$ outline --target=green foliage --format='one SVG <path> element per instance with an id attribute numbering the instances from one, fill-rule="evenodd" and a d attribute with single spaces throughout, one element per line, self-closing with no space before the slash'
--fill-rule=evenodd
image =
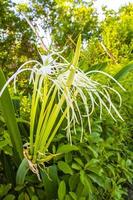
<path id="1" fill-rule="evenodd" d="M 1 0 L 0 3 L 1 12 L 0 15 L 0 28 L 1 26 L 0 33 L 0 51 L 1 65 L 2 69 L 10 69 L 11 72 L 13 70 L 11 69 L 16 69 L 20 64 L 24 62 L 28 59 L 34 57 L 32 56 L 37 57 L 37 54 L 35 50 L 35 46 L 33 43 L 34 39 L 31 31 L 28 27 L 27 23 L 21 17 L 20 19 L 20 14 L 16 15 L 14 8 L 15 4 L 11 1 L 5 0 Z"/>
<path id="2" fill-rule="evenodd" d="M 23 185 L 24 183 L 25 177 L 29 169 L 29 165 L 27 160 L 28 159 L 24 158 L 21 163 L 18 169 L 16 176 L 16 184 L 19 185 Z"/>
<path id="3" fill-rule="evenodd" d="M 32 3 L 32 7 L 31 10 L 34 10 L 35 15 L 40 17 L 41 16 L 42 16 L 43 22 L 43 28 L 45 29 L 48 27 L 50 27 L 52 35 L 53 41 L 59 46 L 63 48 L 67 40 L 67 45 L 69 45 L 69 47 L 73 48 L 73 44 L 71 42 L 72 40 L 76 41 L 78 33 L 83 33 L 83 39 L 87 39 L 91 37 L 91 35 L 96 33 L 96 30 L 98 19 L 96 12 L 92 5 L 93 5 L 93 1 L 91 1 L 91 0 L 87 2 L 79 0 L 77 1 L 73 0 L 65 1 L 59 1 L 55 0 L 49 1 L 37 1 L 37 0 Z M 30 11 L 28 14 L 30 15 Z"/>
<path id="4" fill-rule="evenodd" d="M 122 78 L 124 76 L 129 72 L 133 70 L 133 63 L 132 62 L 122 68 L 117 74 L 115 74 L 114 78 L 118 80 Z"/>
<path id="5" fill-rule="evenodd" d="M 133 5 L 131 4 L 127 5 L 129 6 L 124 7 L 119 10 L 118 14 L 114 12 L 112 13 L 111 11 L 109 12 L 105 10 L 106 17 L 102 24 L 101 29 L 101 34 L 103 38 L 103 41 L 105 45 L 109 50 L 115 58 L 117 62 L 123 63 L 133 59 L 132 55 L 133 47 L 132 42 L 133 44 L 133 19 L 132 21 L 133 13 Z"/>
<path id="6" fill-rule="evenodd" d="M 41 175 L 44 188 L 46 192 L 46 198 L 48 199 L 52 199 L 57 197 L 58 184 L 59 180 L 58 182 L 58 177 L 57 166 L 55 165 L 53 165 L 49 167 L 47 172 L 46 168 L 41 170 Z"/>
<path id="7" fill-rule="evenodd" d="M 9 134 L 8 135 L 8 131 L 4 130 L 0 130 L 2 131 L 0 135 L 1 139 L 0 144 L 0 150 L 3 150 L 5 154 L 12 155 L 12 145 Z"/>
<path id="8" fill-rule="evenodd" d="M 45 199 L 52 200 L 56 199 L 73 200 L 129 200 L 133 199 L 132 191 L 133 179 L 133 143 L 132 139 L 133 125 L 132 121 L 133 117 L 133 86 L 132 81 L 133 77 L 132 72 L 132 53 L 133 49 L 132 42 L 133 27 L 132 19 L 133 13 L 131 4 L 120 9 L 119 12 L 104 10 L 106 16 L 104 21 L 98 24 L 96 14 L 90 3 L 85 3 L 81 0 L 79 8 L 74 0 L 70 1 L 66 5 L 66 1 L 31 1 L 32 7 L 21 5 L 20 8 L 32 19 L 32 12 L 34 11 L 35 18 L 33 19 L 34 23 L 39 16 L 43 16 L 44 28 L 50 27 L 52 32 L 52 38 L 56 38 L 55 45 L 58 48 L 63 47 L 67 39 L 67 46 L 69 46 L 69 52 L 63 54 L 68 56 L 69 61 L 73 56 L 72 50 L 75 46 L 74 42 L 81 31 L 83 39 L 88 46 L 81 51 L 80 68 L 85 71 L 96 70 L 105 70 L 110 72 L 121 81 L 122 85 L 126 88 L 126 92 L 121 92 L 123 101 L 123 105 L 120 112 L 125 122 L 117 120 L 115 123 L 104 111 L 104 117 L 99 120 L 98 110 L 95 111 L 91 120 L 93 133 L 89 134 L 86 120 L 84 119 L 85 128 L 83 142 L 80 141 L 81 131 L 81 125 L 76 126 L 76 130 L 77 134 L 75 135 L 73 129 L 71 133 L 73 136 L 73 145 L 66 144 L 66 131 L 59 129 L 54 139 L 49 144 L 49 149 L 50 155 L 46 150 L 45 164 L 40 165 L 38 170 L 40 175 L 41 181 L 39 181 L 36 175 L 29 170 L 29 166 L 33 169 L 33 165 L 28 164 L 26 159 L 23 160 L 18 170 L 13 150 L 19 149 L 22 155 L 22 147 L 21 140 L 25 143 L 29 140 L 29 112 L 28 108 L 31 104 L 31 97 L 32 89 L 26 86 L 23 76 L 19 85 L 17 95 L 21 94 L 16 102 L 14 95 L 11 90 L 12 102 L 7 92 L 5 97 L 3 96 L 3 104 L 0 108 L 1 111 L 3 106 L 4 113 L 0 112 L 0 179 L 1 183 L 0 188 L 0 198 L 5 199 L 20 199 L 18 200 L 29 199 L 34 200 L 38 199 L 42 200 Z M 34 50 L 33 39 L 34 38 L 26 23 L 20 17 L 19 11 L 17 14 L 11 9 L 12 2 L 4 1 L 0 1 L 1 11 L 1 25 L 3 34 L 1 42 L 1 53 L 2 67 L 7 74 L 9 74 L 7 67 L 11 66 L 16 68 L 21 63 L 29 58 L 37 58 L 37 54 Z M 0 85 L 2 87 L 5 81 L 1 72 Z M 114 102 L 118 105 L 118 100 L 116 95 L 112 94 Z M 19 133 L 14 129 L 14 127 L 19 127 Z M 113 83 L 109 82 L 110 87 L 114 87 Z M 102 78 L 98 76 L 95 76 L 95 80 Z M 98 37 L 100 32 L 102 39 Z M 103 77 L 101 82 L 105 83 Z M 75 58 L 74 62 L 78 62 Z M 15 108 L 14 113 L 13 103 Z M 84 111 L 83 105 L 81 105 L 83 110 Z M 21 133 L 21 139 L 19 138 Z"/>
<path id="9" fill-rule="evenodd" d="M 6 89 L 4 92 L 3 96 L 0 99 L 0 103 L 1 109 L 3 113 L 4 117 L 8 130 L 10 134 L 11 139 L 13 147 L 14 147 L 14 151 L 16 155 L 19 159 L 22 159 L 22 143 L 21 139 L 20 134 L 16 120 L 15 113 L 12 101 L 9 94 L 8 90 Z M 1 80 L 0 84 L 0 88 L 1 90 L 4 85 L 6 81 L 1 69 L 0 70 L 0 80 Z M 17 141 L 16 139 L 17 137 Z"/>
<path id="10" fill-rule="evenodd" d="M 0 187 L 0 197 L 2 197 L 6 195 L 8 193 L 12 186 L 10 185 L 12 184 L 4 185 L 1 184 Z"/>
<path id="11" fill-rule="evenodd" d="M 78 149 L 78 147 L 73 145 L 67 144 L 65 145 L 58 146 L 60 147 L 57 149 L 57 153 L 67 153 L 73 151 L 77 151 Z"/>
<path id="12" fill-rule="evenodd" d="M 63 200 L 65 198 L 66 194 L 66 186 L 64 181 L 61 181 L 59 185 L 58 194 L 58 198 L 59 200 Z"/>

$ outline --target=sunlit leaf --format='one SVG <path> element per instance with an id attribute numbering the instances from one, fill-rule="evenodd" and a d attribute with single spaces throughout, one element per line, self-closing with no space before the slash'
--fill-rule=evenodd
<path id="1" fill-rule="evenodd" d="M 68 174 L 72 175 L 73 173 L 73 172 L 69 165 L 63 161 L 59 161 L 58 164 L 58 168 L 66 174 Z"/>

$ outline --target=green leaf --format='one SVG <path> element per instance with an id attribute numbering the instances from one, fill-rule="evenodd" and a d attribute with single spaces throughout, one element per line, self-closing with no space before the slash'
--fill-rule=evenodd
<path id="1" fill-rule="evenodd" d="M 72 162 L 72 153 L 70 152 L 66 153 L 65 154 L 65 162 L 70 163 Z"/>
<path id="2" fill-rule="evenodd" d="M 22 185 L 18 185 L 15 187 L 15 191 L 19 192 L 20 191 L 25 187 Z"/>
<path id="3" fill-rule="evenodd" d="M 95 173 L 95 174 L 100 175 L 102 174 L 103 170 L 100 166 L 99 161 L 100 160 L 95 159 L 91 159 L 85 166 L 85 170 L 88 170 Z"/>
<path id="4" fill-rule="evenodd" d="M 72 200 L 72 197 L 71 199 L 70 195 L 67 194 L 65 197 L 65 200 Z"/>
<path id="5" fill-rule="evenodd" d="M 16 180 L 16 184 L 21 185 L 25 184 L 24 183 L 25 177 L 29 169 L 29 165 L 27 159 L 24 158 L 21 163 L 17 171 Z"/>
<path id="6" fill-rule="evenodd" d="M 130 184 L 132 184 L 133 182 L 133 172 L 131 172 L 126 169 L 124 170 L 123 171 L 123 172 L 125 175 Z"/>
<path id="7" fill-rule="evenodd" d="M 32 200 L 39 200 L 39 198 L 35 195 L 33 195 L 31 199 Z"/>
<path id="8" fill-rule="evenodd" d="M 49 200 L 55 198 L 56 198 L 56 196 L 58 188 L 58 179 L 57 168 L 54 164 L 53 166 L 51 166 L 48 168 L 46 169 L 49 171 L 43 170 L 41 170 L 41 176 L 44 187 L 47 197 Z"/>
<path id="9" fill-rule="evenodd" d="M 3 146 L 3 150 L 6 155 L 8 155 L 12 156 L 13 154 L 12 148 L 13 147 L 9 146 L 9 144 L 5 146 Z"/>
<path id="10" fill-rule="evenodd" d="M 96 167 L 94 166 L 98 165 L 99 161 L 98 159 L 91 159 L 90 162 L 89 160 L 85 166 L 85 170 L 86 169 L 89 167 Z"/>
<path id="11" fill-rule="evenodd" d="M 18 200 L 30 200 L 30 199 L 29 195 L 25 192 L 23 192 L 19 195 Z M 32 199 L 31 198 L 31 200 L 32 200 Z"/>
<path id="12" fill-rule="evenodd" d="M 11 156 L 9 156 L 5 154 L 4 153 L 1 157 L 2 160 L 1 160 L 4 167 L 4 176 L 8 178 L 8 181 L 14 185 L 15 185 L 15 181 L 16 173 L 14 169 L 14 166 L 12 160 L 13 162 L 13 157 Z"/>
<path id="13" fill-rule="evenodd" d="M 76 163 L 72 163 L 72 168 L 76 170 L 81 170 L 82 169 L 80 165 Z"/>
<path id="14" fill-rule="evenodd" d="M 87 189 L 89 195 L 90 194 L 93 192 L 93 187 L 91 181 L 88 176 L 87 176 L 83 170 L 81 170 L 80 173 L 80 179 L 85 188 Z"/>
<path id="15" fill-rule="evenodd" d="M 76 67 L 77 67 L 80 54 L 81 42 L 81 35 L 79 35 L 77 43 L 75 52 L 72 64 Z"/>
<path id="16" fill-rule="evenodd" d="M 73 200 L 77 200 L 77 195 L 73 192 L 69 192 L 69 193 Z"/>
<path id="17" fill-rule="evenodd" d="M 5 154 L 12 155 L 13 154 L 12 149 L 12 144 L 10 138 L 10 137 L 7 131 L 3 131 L 3 133 L 1 137 L 0 144 L 0 149 L 4 151 Z"/>
<path id="18" fill-rule="evenodd" d="M 24 195 L 24 199 L 26 200 L 30 200 L 30 197 L 29 196 L 25 191 Z"/>
<path id="19" fill-rule="evenodd" d="M 18 199 L 19 200 L 24 200 L 25 195 L 24 192 L 23 192 L 19 194 Z"/>
<path id="20" fill-rule="evenodd" d="M 58 168 L 66 174 L 68 174 L 72 175 L 73 173 L 73 172 L 69 165 L 63 161 L 59 161 L 58 164 Z"/>
<path id="21" fill-rule="evenodd" d="M 106 178 L 98 176 L 99 175 L 93 174 L 88 174 L 89 177 L 96 183 L 100 186 L 104 188 L 105 190 L 106 186 Z"/>
<path id="22" fill-rule="evenodd" d="M 107 67 L 108 63 L 109 62 L 105 62 L 101 63 L 95 64 L 90 67 L 92 71 L 93 70 L 103 70 Z"/>
<path id="23" fill-rule="evenodd" d="M 84 164 L 80 158 L 74 158 L 75 161 L 82 167 L 84 167 Z"/>
<path id="24" fill-rule="evenodd" d="M 118 185 L 127 181 L 126 180 L 125 178 L 119 178 L 119 180 L 117 182 Z"/>
<path id="25" fill-rule="evenodd" d="M 0 197 L 2 197 L 6 195 L 8 193 L 12 186 L 11 184 L 6 184 L 8 185 L 1 184 L 0 187 Z"/>
<path id="26" fill-rule="evenodd" d="M 78 183 L 78 185 L 76 190 L 76 194 L 78 197 L 79 200 L 80 198 L 81 197 L 84 190 L 84 186 L 81 182 L 80 180 Z"/>
<path id="27" fill-rule="evenodd" d="M 63 200 L 65 198 L 66 194 L 66 185 L 64 181 L 61 181 L 59 185 L 58 194 L 58 196 L 59 200 Z"/>
<path id="28" fill-rule="evenodd" d="M 19 159 L 22 159 L 23 156 L 22 151 L 22 142 L 20 134 L 16 120 L 15 113 L 12 101 L 11 100 L 10 96 L 7 87 L 0 98 L 0 103 L 3 114 L 7 127 L 8 128 L 12 143 L 13 147 L 18 158 L 19 155 Z M 4 75 L 2 71 L 2 69 L 0 69 L 0 92 L 6 82 Z"/>
<path id="29" fill-rule="evenodd" d="M 73 151 L 77 151 L 80 149 L 78 147 L 74 145 L 66 144 L 67 145 L 63 145 L 58 148 L 57 153 L 67 153 Z"/>
<path id="30" fill-rule="evenodd" d="M 77 185 L 79 182 L 79 174 L 75 174 L 71 176 L 70 175 L 69 182 L 69 186 L 71 191 L 75 191 L 74 190 L 77 186 Z"/>
<path id="31" fill-rule="evenodd" d="M 1 141 L 0 142 L 0 149 L 1 149 L 7 145 L 8 145 L 8 140 L 3 140 Z"/>
<path id="32" fill-rule="evenodd" d="M 98 153 L 90 146 L 88 146 L 88 148 L 93 154 L 96 159 L 98 157 Z"/>
<path id="33" fill-rule="evenodd" d="M 7 195 L 3 200 L 14 200 L 15 198 L 15 196 L 11 194 Z"/>
<path id="34" fill-rule="evenodd" d="M 128 64 L 124 67 L 116 74 L 115 74 L 114 78 L 117 80 L 121 79 L 122 78 L 129 72 L 132 70 L 133 70 L 133 62 L 132 62 Z"/>
<path id="35" fill-rule="evenodd" d="M 107 167 L 110 171 L 115 178 L 115 168 L 110 164 L 108 164 Z"/>

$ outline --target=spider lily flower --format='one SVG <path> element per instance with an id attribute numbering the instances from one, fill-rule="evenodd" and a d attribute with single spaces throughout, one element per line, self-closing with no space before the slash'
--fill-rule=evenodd
<path id="1" fill-rule="evenodd" d="M 30 71 L 30 75 L 29 82 L 33 84 L 33 91 L 31 107 L 30 128 L 30 139 L 29 143 L 30 147 L 30 152 L 29 152 L 32 157 L 32 162 L 35 163 L 40 161 L 38 160 L 43 160 L 43 155 L 47 152 L 48 148 L 56 134 L 58 130 L 61 126 L 63 121 L 66 120 L 67 124 L 65 128 L 67 137 L 69 142 L 72 143 L 72 132 L 76 132 L 76 124 L 79 124 L 81 127 L 81 142 L 83 139 L 83 126 L 84 128 L 83 118 L 87 117 L 88 123 L 88 132 L 91 133 L 91 124 L 90 120 L 91 116 L 95 109 L 95 107 L 99 107 L 100 113 L 100 118 L 102 115 L 103 108 L 106 109 L 110 116 L 115 120 L 116 115 L 122 120 L 123 120 L 116 107 L 112 101 L 110 93 L 114 93 L 118 97 L 120 107 L 122 101 L 121 96 L 118 91 L 107 85 L 103 85 L 99 82 L 95 81 L 91 78 L 91 74 L 98 73 L 102 74 L 113 80 L 122 90 L 126 90 L 115 79 L 108 74 L 104 72 L 98 71 L 90 71 L 87 73 L 85 73 L 77 67 L 80 54 L 81 38 L 80 36 L 77 43 L 76 49 L 72 63 L 70 63 L 60 54 L 56 52 L 52 52 L 46 56 L 41 56 L 43 62 L 41 63 L 35 60 L 28 61 L 19 68 L 8 80 L 0 92 L 0 96 L 2 95 L 5 89 L 11 81 L 14 81 L 14 87 L 16 91 L 16 80 L 19 74 L 26 71 Z M 28 67 L 33 63 L 33 67 Z M 82 110 L 80 105 L 82 101 Z M 58 62 L 59 59 L 63 62 Z"/>

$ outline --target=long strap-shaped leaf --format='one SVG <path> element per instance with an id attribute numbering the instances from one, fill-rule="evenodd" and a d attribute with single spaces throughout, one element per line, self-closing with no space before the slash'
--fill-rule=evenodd
<path id="1" fill-rule="evenodd" d="M 29 164 L 27 159 L 25 158 L 24 158 L 21 163 L 17 171 L 16 180 L 16 184 L 19 185 L 23 185 L 24 183 L 25 178 L 27 173 L 29 169 Z"/>
<path id="2" fill-rule="evenodd" d="M 4 118 L 10 135 L 13 147 L 15 153 L 18 158 L 18 161 L 22 160 L 23 155 L 22 152 L 22 142 L 20 134 L 16 120 L 15 113 L 12 101 L 10 97 L 10 96 L 7 87 L 0 98 L 0 103 Z M 0 90 L 1 90 L 6 82 L 2 69 L 0 69 Z"/>
<path id="3" fill-rule="evenodd" d="M 77 67 L 80 54 L 81 40 L 81 34 L 78 39 L 78 40 L 74 56 L 74 58 L 73 58 L 70 70 L 66 84 L 65 88 L 64 86 L 64 91 L 58 103 L 54 104 L 54 100 L 56 96 L 57 90 L 57 88 L 55 88 L 54 87 L 53 92 L 50 97 L 47 92 L 44 96 L 45 97 L 44 99 L 45 103 L 43 105 L 42 103 L 42 108 L 40 114 L 39 121 L 37 129 L 37 134 L 35 138 L 34 159 L 33 157 L 34 162 L 36 162 L 37 152 L 39 152 L 41 153 L 45 151 L 47 147 L 49 146 L 51 142 L 67 113 L 65 109 L 61 117 L 58 123 L 57 120 L 57 119 L 64 103 L 65 102 L 65 98 L 64 94 L 65 92 L 67 96 L 67 92 L 71 86 L 73 81 L 76 70 Z M 46 102 L 48 103 L 47 106 L 47 108 L 45 110 Z M 45 144 L 48 142 L 48 146 Z M 48 100 L 49 98 L 49 102 L 47 102 Z M 57 121 L 57 125 L 56 123 Z M 55 129 L 54 127 L 55 125 Z"/>
<path id="4" fill-rule="evenodd" d="M 58 103 L 59 104 L 55 104 L 51 113 L 47 122 L 47 124 L 46 128 L 43 133 L 44 133 L 43 136 L 40 146 L 40 152 L 44 152 L 42 151 L 46 150 L 45 147 L 47 140 L 50 136 L 52 130 L 56 122 L 62 107 L 65 101 L 65 97 L 63 93 L 62 95 Z M 74 79 L 74 77 L 78 63 L 80 54 L 81 40 L 81 34 L 78 39 L 76 48 L 74 56 L 72 63 L 72 68 L 70 69 L 70 73 L 67 80 L 66 85 L 64 88 L 64 92 L 66 93 L 67 96 L 67 91 L 71 86 Z M 55 135 L 58 129 L 61 124 L 62 123 L 59 123 L 63 121 L 64 115 L 63 118 L 62 117 L 60 122 L 60 119 L 55 129 L 54 131 L 53 129 L 53 133 L 51 138 L 54 138 L 53 137 L 53 135 Z M 66 110 L 65 112 L 64 110 L 65 114 L 67 114 Z M 49 141 L 51 142 L 51 139 Z M 49 146 L 49 143 L 48 144 Z"/>
<path id="5" fill-rule="evenodd" d="M 114 78 L 117 80 L 121 79 L 123 77 L 129 72 L 132 70 L 133 70 L 133 62 L 130 63 L 125 66 L 116 74 L 115 74 Z"/>

